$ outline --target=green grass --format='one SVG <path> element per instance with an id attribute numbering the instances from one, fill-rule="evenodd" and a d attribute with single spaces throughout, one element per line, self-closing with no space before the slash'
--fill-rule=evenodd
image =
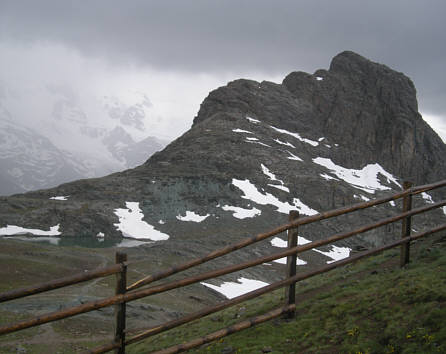
<path id="1" fill-rule="evenodd" d="M 403 269 L 399 268 L 399 254 L 397 248 L 380 255 L 310 279 L 297 285 L 297 309 L 295 318 L 291 320 L 279 318 L 231 335 L 215 342 L 200 347 L 194 352 L 203 353 L 258 353 L 271 350 L 275 353 L 446 353 L 446 242 L 433 244 L 427 242 L 417 244 L 413 249 L 411 263 Z M 128 347 L 127 353 L 145 353 L 152 350 L 177 344 L 202 336 L 250 317 L 256 316 L 283 304 L 283 289 L 227 310 L 208 316 L 200 321 L 177 328 Z"/>
<path id="2" fill-rule="evenodd" d="M 297 284 L 297 309 L 295 319 L 288 320 L 281 317 L 197 348 L 194 353 L 258 353 L 270 350 L 274 353 L 446 353 L 446 257 L 446 237 L 442 242 L 425 241 L 416 243 L 412 249 L 411 263 L 403 269 L 399 268 L 399 249 L 394 249 L 372 258 L 308 279 Z M 23 349 L 30 353 L 58 352 L 63 353 L 81 352 L 111 339 L 113 323 L 105 318 L 91 317 L 87 314 L 23 331 L 0 338 L 0 353 L 8 353 Z M 284 289 L 274 292 L 167 332 L 126 347 L 126 353 L 145 353 L 194 339 L 249 318 L 260 315 L 284 304 Z M 57 266 L 61 251 L 55 247 L 14 244 L 8 244 L 8 253 L 15 254 L 15 258 L 6 256 L 1 276 L 15 285 L 30 281 L 45 267 L 45 276 L 51 277 L 65 270 Z M 83 270 L 85 262 L 90 267 L 94 267 L 106 257 L 111 264 L 113 253 L 91 249 L 75 257 L 68 248 L 63 255 L 71 266 Z M 195 304 L 187 300 L 187 294 L 178 290 L 170 295 L 163 294 L 146 300 L 163 307 L 167 303 L 175 302 L 186 313 L 192 311 Z M 113 292 L 114 277 L 103 279 L 89 290 L 89 294 Z M 28 318 L 33 315 L 3 310 L 0 314 L 0 325 Z M 15 262 L 19 262 L 21 273 L 16 273 L 7 267 Z M 66 292 L 54 293 L 61 297 L 67 296 Z M 76 285 L 70 291 L 76 292 Z"/>

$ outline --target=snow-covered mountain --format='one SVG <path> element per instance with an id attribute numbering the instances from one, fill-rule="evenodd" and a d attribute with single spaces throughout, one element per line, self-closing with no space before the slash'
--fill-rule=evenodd
<path id="1" fill-rule="evenodd" d="M 5 195 L 55 186 L 62 183 L 82 178 L 99 177 L 118 171 L 134 167 L 144 162 L 155 152 L 160 150 L 166 145 L 167 141 L 151 136 L 146 124 L 151 121 L 151 103 L 146 94 L 137 92 L 127 93 L 120 97 L 109 95 L 97 97 L 77 93 L 70 87 L 51 85 L 35 87 L 20 91 L 0 84 L 0 195 Z"/>

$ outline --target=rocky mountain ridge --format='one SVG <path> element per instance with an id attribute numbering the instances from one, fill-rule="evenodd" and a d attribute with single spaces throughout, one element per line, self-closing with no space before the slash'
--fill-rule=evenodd
<path id="1" fill-rule="evenodd" d="M 414 85 L 406 76 L 351 52 L 344 52 L 334 57 L 329 70 L 319 70 L 313 75 L 297 72 L 288 75 L 282 84 L 237 80 L 211 92 L 202 104 L 191 129 L 138 167 L 102 178 L 78 181 L 53 188 L 0 199 L 0 233 L 6 234 L 27 229 L 53 230 L 63 241 L 77 237 L 88 238 L 98 243 L 117 244 L 123 236 L 144 239 L 154 263 L 190 258 L 286 222 L 289 210 L 297 210 L 303 215 L 309 215 L 377 197 L 392 191 L 400 190 L 402 181 L 408 179 L 418 184 L 436 181 L 446 176 L 446 146 L 418 114 Z M 390 225 L 351 240 L 301 255 L 303 265 L 325 263 L 358 247 L 370 247 L 399 236 L 400 225 Z M 373 221 L 396 212 L 401 204 L 388 203 L 373 209 L 374 215 L 365 212 L 300 228 L 304 240 L 316 240 L 356 225 Z M 258 244 L 254 249 L 240 251 L 232 257 L 241 259 L 270 252 L 282 244 L 278 239 Z M 256 279 L 268 280 L 277 276 L 275 270 L 267 265 L 259 270 L 250 270 L 244 273 Z M 434 212 L 432 216 L 418 217 L 413 227 L 419 229 L 434 219 L 445 219 L 446 213 L 445 209 Z M 415 204 L 420 205 L 437 200 L 443 195 L 433 193 L 415 197 Z M 220 261 L 232 263 L 234 259 Z"/>

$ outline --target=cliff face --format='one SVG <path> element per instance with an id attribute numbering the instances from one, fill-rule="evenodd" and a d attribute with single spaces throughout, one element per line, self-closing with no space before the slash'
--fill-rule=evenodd
<path id="1" fill-rule="evenodd" d="M 282 84 L 237 80 L 211 92 L 203 102 L 190 130 L 138 167 L 102 178 L 74 182 L 54 188 L 0 199 L 0 230 L 8 225 L 47 230 L 58 223 L 62 243 L 76 236 L 96 240 L 97 235 L 105 234 L 105 244 L 115 245 L 123 236 L 141 238 L 151 231 L 157 241 L 146 245 L 154 260 L 193 257 L 243 238 L 272 228 L 286 221 L 289 210 L 298 210 L 304 216 L 378 197 L 392 190 L 400 190 L 402 180 L 408 179 L 418 184 L 444 179 L 446 175 L 446 146 L 418 114 L 415 88 L 412 82 L 402 74 L 350 52 L 344 52 L 334 58 L 328 70 L 318 70 L 312 75 L 295 71 L 286 77 Z M 400 205 L 388 204 L 373 209 L 374 215 L 361 213 L 301 228 L 301 235 L 310 240 L 324 238 L 333 233 L 396 213 Z M 399 236 L 400 224 L 386 227 L 339 244 L 344 247 L 371 246 Z M 264 242 L 252 251 L 241 251 L 234 257 L 242 259 L 274 250 L 272 243 Z M 329 261 L 328 253 L 307 252 L 300 257 L 311 265 Z M 270 279 L 277 276 L 273 267 L 247 271 L 261 279 Z M 419 229 L 431 220 L 445 218 L 444 213 L 439 210 L 431 216 L 418 218 L 414 228 Z M 429 202 L 429 196 L 415 197 L 415 206 Z M 137 229 L 126 228 L 126 221 L 142 227 Z M 69 196 L 64 200 L 49 199 L 56 196 Z M 435 201 L 440 195 L 432 194 Z M 324 252 L 335 251 L 327 247 Z M 221 260 L 229 264 L 233 260 Z"/>
<path id="2" fill-rule="evenodd" d="M 441 140 L 422 118 L 418 111 L 415 87 L 411 80 L 403 74 L 396 72 L 384 65 L 373 62 L 352 52 L 343 52 L 334 57 L 328 70 L 318 70 L 312 75 L 302 72 L 291 72 L 283 81 L 281 86 L 266 83 L 258 84 L 246 81 L 236 81 L 225 87 L 212 92 L 204 102 L 194 122 L 196 124 L 210 118 L 218 112 L 230 112 L 238 114 L 249 114 L 271 120 L 290 129 L 297 129 L 315 138 L 322 136 L 339 142 L 345 149 L 339 153 L 335 151 L 331 153 L 333 160 L 349 167 L 359 168 L 373 161 L 379 163 L 394 174 L 417 184 L 439 179 L 445 176 L 446 167 L 445 158 L 446 148 Z M 256 92 L 263 85 L 269 86 L 268 98 Z"/>

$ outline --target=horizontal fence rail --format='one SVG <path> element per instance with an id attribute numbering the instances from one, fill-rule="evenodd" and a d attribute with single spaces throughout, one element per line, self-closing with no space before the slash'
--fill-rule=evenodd
<path id="1" fill-rule="evenodd" d="M 0 303 L 64 287 L 86 281 L 115 274 L 117 278 L 116 295 L 47 314 L 13 324 L 0 327 L 0 335 L 51 322 L 110 306 L 115 306 L 116 320 L 115 341 L 90 350 L 89 353 L 103 353 L 114 349 L 118 353 L 125 353 L 125 346 L 174 328 L 283 287 L 288 287 L 286 306 L 277 309 L 186 343 L 172 346 L 156 353 L 174 353 L 187 350 L 286 313 L 293 314 L 295 310 L 294 297 L 294 283 L 348 264 L 398 246 L 402 246 L 401 259 L 401 267 L 409 261 L 409 246 L 411 242 L 434 233 L 446 230 L 446 224 L 440 225 L 426 231 L 411 235 L 411 217 L 438 208 L 446 206 L 446 199 L 415 209 L 411 209 L 411 196 L 446 186 L 446 180 L 438 182 L 421 186 L 411 187 L 409 183 L 404 183 L 404 190 L 389 196 L 321 213 L 316 215 L 297 218 L 298 214 L 290 215 L 290 221 L 268 232 L 258 234 L 212 252 L 206 255 L 147 276 L 126 287 L 126 273 L 129 265 L 125 254 L 117 254 L 115 265 L 110 266 L 20 289 L 8 291 L 0 294 Z M 228 274 L 278 259 L 288 257 L 288 267 L 286 278 L 261 288 L 177 319 L 147 329 L 130 337 L 126 337 L 125 318 L 126 318 L 125 303 Z M 301 274 L 293 273 L 296 255 L 314 248 L 330 244 L 400 220 L 402 221 L 402 235 L 400 239 L 374 249 L 360 253 Z M 298 226 L 308 224 L 346 214 L 395 200 L 403 198 L 403 213 L 366 225 L 297 247 L 295 241 Z M 233 265 L 138 290 L 137 289 L 153 282 L 225 255 L 285 231 L 289 231 L 289 242 L 286 250 Z"/>
<path id="2" fill-rule="evenodd" d="M 299 281 L 305 280 L 312 277 L 355 262 L 363 258 L 369 257 L 408 242 L 413 241 L 437 232 L 446 230 L 446 223 L 437 227 L 427 231 L 392 242 L 384 246 L 367 251 L 359 253 L 346 259 L 337 261 L 305 273 L 298 274 L 290 278 L 285 279 L 258 289 L 239 296 L 216 305 L 187 316 L 183 318 L 165 323 L 164 325 L 152 327 L 126 341 L 126 345 L 134 343 L 141 340 L 187 323 L 246 301 L 252 299 Z M 103 353 L 117 347 L 113 344 L 108 344 L 90 351 L 92 353 Z"/>
<path id="3" fill-rule="evenodd" d="M 430 191 L 431 190 L 440 188 L 446 186 L 446 180 L 442 180 L 434 183 L 418 186 L 413 187 L 410 189 L 410 193 L 414 195 L 417 194 L 424 192 Z"/>
<path id="4" fill-rule="evenodd" d="M 0 294 L 0 303 L 14 299 L 22 298 L 28 296 L 61 288 L 98 278 L 99 278 L 118 273 L 122 271 L 122 265 L 119 264 L 108 267 L 90 271 L 62 278 L 37 285 L 15 290 L 10 291 L 6 292 Z"/>
<path id="5" fill-rule="evenodd" d="M 244 300 L 251 299 L 288 285 L 297 282 L 325 273 L 332 270 L 355 262 L 363 258 L 372 256 L 405 243 L 419 239 L 435 232 L 433 230 L 429 230 L 428 232 L 398 240 L 386 245 L 369 251 L 363 252 L 351 257 L 330 264 L 322 267 L 314 271 L 308 272 L 303 274 L 299 274 L 289 278 L 261 288 L 241 296 L 250 295 L 252 296 L 246 296 Z M 446 224 L 439 227 L 437 231 L 446 230 Z M 174 348 L 178 348 L 182 345 L 173 347 Z M 164 351 L 160 351 L 155 353 L 160 353 Z M 176 354 L 177 351 L 171 352 Z"/>
<path id="6" fill-rule="evenodd" d="M 203 337 L 196 339 L 187 343 L 177 345 L 169 348 L 154 352 L 154 354 L 172 354 L 188 350 L 224 337 L 228 335 L 232 334 L 251 327 L 256 325 L 278 317 L 283 314 L 291 312 L 295 310 L 296 306 L 295 304 L 291 304 L 284 307 L 273 310 L 265 314 L 255 317 L 251 319 L 240 322 L 236 324 L 207 335 Z"/>

